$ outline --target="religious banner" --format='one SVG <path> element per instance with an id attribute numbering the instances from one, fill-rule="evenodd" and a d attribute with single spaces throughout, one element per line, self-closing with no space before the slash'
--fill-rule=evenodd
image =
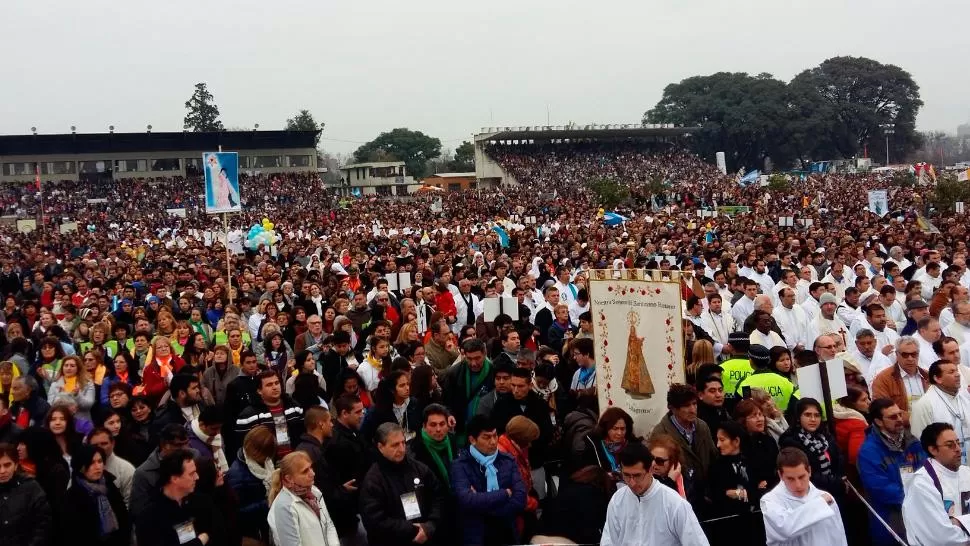
<path id="1" fill-rule="evenodd" d="M 238 152 L 205 152 L 203 156 L 203 160 L 205 179 L 204 183 L 205 197 L 205 208 L 207 213 L 241 212 L 241 205 L 238 172 L 239 165 Z"/>
<path id="2" fill-rule="evenodd" d="M 870 190 L 868 193 L 868 207 L 871 212 L 881 217 L 885 216 L 889 210 L 888 194 L 886 190 Z"/>
<path id="3" fill-rule="evenodd" d="M 723 205 L 717 207 L 717 213 L 722 214 L 729 216 L 732 216 L 736 214 L 749 213 L 751 207 L 743 205 Z"/>
<path id="4" fill-rule="evenodd" d="M 716 152 L 716 164 L 718 169 L 723 175 L 727 175 L 726 161 L 726 157 L 724 152 Z"/>
<path id="5" fill-rule="evenodd" d="M 635 432 L 638 436 L 648 436 L 667 411 L 666 394 L 671 384 L 684 382 L 685 378 L 680 286 L 680 280 L 639 270 L 625 270 L 619 278 L 613 278 L 612 271 L 593 271 L 589 285 L 589 293 L 594 324 L 595 357 L 600 411 L 617 406 L 633 416 Z"/>

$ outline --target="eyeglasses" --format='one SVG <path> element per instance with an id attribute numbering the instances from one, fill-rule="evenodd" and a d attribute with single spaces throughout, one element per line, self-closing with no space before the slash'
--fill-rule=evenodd
<path id="1" fill-rule="evenodd" d="M 919 353 L 917 352 L 908 352 L 898 351 L 899 355 L 905 358 L 914 358 L 918 357 Z"/>
<path id="2" fill-rule="evenodd" d="M 662 466 L 662 465 L 666 465 L 670 460 L 669 458 L 665 458 L 659 457 L 654 456 L 653 459 L 654 463 L 655 463 Z"/>
<path id="3" fill-rule="evenodd" d="M 945 442 L 941 445 L 937 445 L 936 448 L 945 447 L 951 449 L 957 449 L 963 446 L 964 442 L 960 440 L 951 441 Z"/>

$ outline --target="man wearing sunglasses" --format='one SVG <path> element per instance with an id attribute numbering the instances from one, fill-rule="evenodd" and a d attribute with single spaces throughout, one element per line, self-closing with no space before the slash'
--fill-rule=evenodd
<path id="1" fill-rule="evenodd" d="M 609 501 L 606 520 L 600 542 L 601 546 L 619 546 L 637 544 L 648 544 L 652 546 L 709 546 L 708 541 L 689 503 L 674 490 L 654 479 L 650 471 L 654 458 L 644 443 L 636 442 L 625 446 L 618 455 L 622 477 L 627 487 L 620 488 Z"/>
<path id="2" fill-rule="evenodd" d="M 931 423 L 922 432 L 920 439 L 930 458 L 913 474 L 902 505 L 902 513 L 908 543 L 916 545 L 957 545 L 970 543 L 970 535 L 967 531 L 970 527 L 970 468 L 961 465 L 962 443 L 950 423 Z"/>

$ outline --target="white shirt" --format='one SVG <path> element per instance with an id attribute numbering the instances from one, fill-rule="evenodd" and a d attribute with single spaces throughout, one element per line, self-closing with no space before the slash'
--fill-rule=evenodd
<path id="1" fill-rule="evenodd" d="M 925 468 L 920 468 L 913 475 L 906 489 L 902 509 L 903 520 L 906 530 L 906 539 L 912 546 L 957 546 L 967 544 L 970 538 L 964 530 L 950 521 L 949 516 L 957 517 L 965 527 L 970 527 L 970 519 L 965 514 L 960 498 L 970 491 L 970 469 L 963 465 L 956 471 L 949 470 L 934 459 L 929 459 L 941 483 L 943 503 L 941 503 L 941 492 L 937 488 Z M 952 514 L 946 511 L 944 506 L 952 506 Z"/>
<path id="2" fill-rule="evenodd" d="M 793 349 L 799 344 L 807 348 L 813 345 L 806 339 L 809 331 L 810 320 L 807 314 L 801 306 L 795 305 L 790 309 L 783 306 L 777 307 L 771 312 L 781 330 L 788 348 Z"/>
<path id="3" fill-rule="evenodd" d="M 919 373 L 909 374 L 899 366 L 899 371 L 911 405 L 916 401 L 923 396 L 925 391 L 923 386 L 922 379 Z"/>
<path id="4" fill-rule="evenodd" d="M 577 287 L 571 283 L 562 283 L 557 280 L 554 286 L 558 289 L 560 296 L 560 302 L 563 303 L 570 304 L 576 301 L 576 297 L 578 293 Z M 511 291 L 508 291 L 508 295 L 511 295 Z"/>
<path id="5" fill-rule="evenodd" d="M 913 336 L 917 342 L 919 347 L 919 366 L 924 370 L 928 370 L 931 364 L 940 359 L 934 350 L 931 343 L 924 339 L 917 331 Z"/>
<path id="6" fill-rule="evenodd" d="M 679 496 L 677 492 L 654 479 L 652 483 L 642 497 L 638 497 L 627 487 L 620 488 L 612 497 L 609 503 L 603 532 L 600 542 L 601 546 L 630 546 L 639 545 L 662 546 L 709 546 L 709 543 L 689 503 Z"/>
<path id="7" fill-rule="evenodd" d="M 456 321 L 452 326 L 452 330 L 456 335 L 460 333 L 462 328 L 466 326 L 474 326 L 474 320 L 471 324 L 467 324 L 467 314 L 468 306 L 463 296 L 460 292 L 454 295 L 454 299 L 457 311 Z M 471 293 L 467 294 L 471 300 L 471 309 L 474 316 L 477 320 L 478 315 L 477 311 L 479 307 L 480 299 L 475 295 Z"/>
<path id="8" fill-rule="evenodd" d="M 731 311 L 732 316 L 736 324 L 742 325 L 745 321 L 753 312 L 755 310 L 754 305 L 754 300 L 749 298 L 745 295 L 740 298 L 734 305 Z"/>
<path id="9" fill-rule="evenodd" d="M 796 285 L 796 301 L 799 305 L 805 302 L 809 298 L 811 297 L 809 291 L 811 282 L 803 279 L 799 279 Z"/>
<path id="10" fill-rule="evenodd" d="M 722 344 L 729 344 L 729 334 L 735 330 L 735 324 L 732 316 L 724 313 L 715 314 L 708 310 L 701 314 L 701 327 L 713 338 Z"/>
<path id="11" fill-rule="evenodd" d="M 131 506 L 131 493 L 133 478 L 136 469 L 131 463 L 123 459 L 112 453 L 107 459 L 104 464 L 104 469 L 110 473 L 115 477 L 114 483 L 118 488 L 122 495 L 126 505 Z"/>
<path id="12" fill-rule="evenodd" d="M 748 277 L 758 283 L 762 294 L 768 295 L 772 294 L 772 289 L 774 288 L 775 284 L 774 280 L 766 273 L 761 274 L 754 272 Z"/>
<path id="13" fill-rule="evenodd" d="M 900 337 L 896 331 L 885 326 L 881 331 L 877 330 L 866 320 L 855 323 L 850 329 L 851 338 L 850 342 L 853 343 L 859 331 L 863 329 L 867 329 L 873 332 L 877 343 L 876 348 L 876 352 L 881 352 L 883 347 L 887 346 L 895 347 L 896 342 Z M 890 355 L 894 353 L 894 348 Z"/>
<path id="14" fill-rule="evenodd" d="M 578 327 L 579 323 L 579 316 L 585 312 L 590 311 L 590 303 L 588 299 L 584 306 L 579 304 L 578 300 L 569 303 L 569 315 L 571 323 L 574 327 Z"/>
<path id="15" fill-rule="evenodd" d="M 752 345 L 761 345 L 769 349 L 776 347 L 786 347 L 785 341 L 775 331 L 769 331 L 768 334 L 763 334 L 756 329 L 749 335 L 749 343 Z"/>
<path id="16" fill-rule="evenodd" d="M 865 321 L 865 313 L 860 309 L 851 307 L 846 303 L 844 302 L 836 307 L 836 315 L 850 330 L 853 325 Z"/>
<path id="17" fill-rule="evenodd" d="M 849 359 L 859 367 L 861 372 L 870 388 L 870 396 L 871 394 L 871 386 L 875 377 L 882 371 L 891 367 L 893 363 L 877 349 L 874 353 L 871 359 L 868 358 L 857 349 L 848 352 Z"/>
<path id="18" fill-rule="evenodd" d="M 807 348 L 813 346 L 816 339 L 820 336 L 826 334 L 833 333 L 841 336 L 847 345 L 850 339 L 849 330 L 841 320 L 834 314 L 832 319 L 827 319 L 820 313 L 812 322 L 810 336 L 811 334 L 810 343 L 806 344 Z"/>
<path id="19" fill-rule="evenodd" d="M 954 323 L 955 319 L 952 308 L 948 306 L 946 307 L 940 312 L 939 321 L 941 329 L 944 329 L 950 325 Z"/>
<path id="20" fill-rule="evenodd" d="M 836 503 L 828 504 L 822 496 L 824 492 L 811 483 L 805 497 L 796 497 L 789 492 L 783 483 L 779 483 L 762 497 L 760 504 L 765 525 L 768 546 L 847 546 L 847 541 L 839 509 Z"/>
<path id="21" fill-rule="evenodd" d="M 812 319 L 821 314 L 819 302 L 813 297 L 810 294 L 801 305 L 803 309 L 811 320 Z"/>
<path id="22" fill-rule="evenodd" d="M 919 400 L 912 404 L 910 422 L 911 431 L 917 438 L 929 424 L 937 422 L 950 424 L 961 441 L 965 441 L 970 438 L 970 394 L 965 390 L 958 388 L 956 396 L 952 396 L 932 384 Z"/>

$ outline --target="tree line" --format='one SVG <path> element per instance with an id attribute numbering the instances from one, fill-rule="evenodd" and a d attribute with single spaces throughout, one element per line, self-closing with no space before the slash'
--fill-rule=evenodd
<path id="1" fill-rule="evenodd" d="M 916 131 L 916 116 L 922 104 L 918 86 L 908 72 L 899 67 L 860 57 L 834 57 L 800 73 L 787 83 L 765 73 L 757 74 L 721 72 L 705 76 L 694 76 L 667 86 L 659 102 L 644 114 L 643 123 L 668 123 L 701 128 L 690 140 L 695 152 L 712 162 L 717 151 L 724 151 L 729 169 L 764 169 L 767 161 L 776 168 L 805 168 L 810 161 L 868 156 L 878 163 L 886 164 L 886 137 L 889 133 L 889 161 L 900 162 L 922 145 L 921 134 Z"/>

